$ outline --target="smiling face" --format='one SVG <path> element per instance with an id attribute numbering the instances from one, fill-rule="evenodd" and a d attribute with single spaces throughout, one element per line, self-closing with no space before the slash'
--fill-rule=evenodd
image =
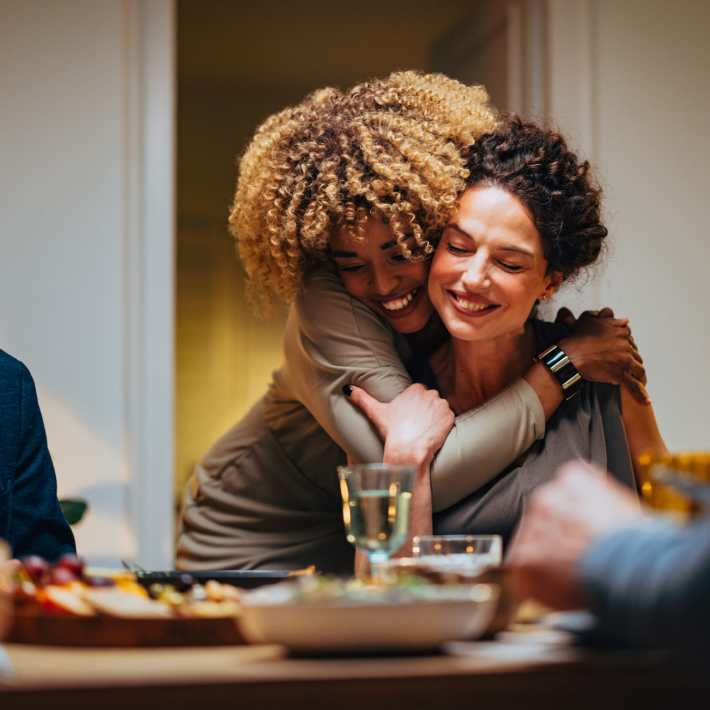
<path id="1" fill-rule="evenodd" d="M 521 334 L 536 301 L 554 292 L 562 279 L 557 272 L 548 273 L 541 237 L 530 214 L 521 201 L 505 189 L 494 186 L 471 187 L 462 195 L 456 212 L 444 231 L 433 260 L 428 285 L 429 297 L 453 338 L 469 341 L 491 340 Z"/>
<path id="2" fill-rule="evenodd" d="M 400 333 L 414 333 L 424 328 L 434 311 L 427 296 L 426 283 L 430 261 L 410 261 L 402 255 L 396 243 L 391 229 L 379 219 L 369 218 L 366 224 L 363 240 L 352 238 L 343 228 L 330 239 L 330 250 L 342 281 L 348 293 L 368 306 L 384 318 Z"/>

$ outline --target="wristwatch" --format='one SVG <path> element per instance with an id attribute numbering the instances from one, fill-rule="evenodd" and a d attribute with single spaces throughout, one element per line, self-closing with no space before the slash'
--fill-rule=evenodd
<path id="1" fill-rule="evenodd" d="M 581 374 L 572 363 L 566 353 L 557 345 L 554 344 L 549 347 L 537 355 L 535 359 L 544 365 L 553 375 L 561 385 L 565 399 L 568 400 L 574 397 L 580 391 L 583 379 Z"/>

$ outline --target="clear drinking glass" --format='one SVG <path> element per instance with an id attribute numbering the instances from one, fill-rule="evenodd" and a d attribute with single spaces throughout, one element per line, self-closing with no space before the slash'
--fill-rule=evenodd
<path id="1" fill-rule="evenodd" d="M 413 556 L 430 565 L 442 571 L 475 574 L 487 567 L 500 565 L 502 558 L 502 538 L 498 535 L 436 535 L 432 536 L 414 536 L 412 546 Z"/>
<path id="2" fill-rule="evenodd" d="M 410 510 L 415 471 L 414 466 L 381 464 L 359 464 L 338 468 L 343 507 L 343 515 L 348 540 L 368 556 L 373 572 L 406 542 L 410 523 Z"/>

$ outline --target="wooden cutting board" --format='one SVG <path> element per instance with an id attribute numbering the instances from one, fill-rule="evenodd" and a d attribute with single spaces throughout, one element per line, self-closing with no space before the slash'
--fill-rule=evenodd
<path id="1" fill-rule="evenodd" d="M 7 640 L 16 643 L 63 646 L 140 647 L 211 646 L 233 645 L 245 643 L 235 618 L 171 618 L 167 619 L 145 618 L 134 619 L 100 615 L 89 617 L 54 615 L 16 610 Z"/>

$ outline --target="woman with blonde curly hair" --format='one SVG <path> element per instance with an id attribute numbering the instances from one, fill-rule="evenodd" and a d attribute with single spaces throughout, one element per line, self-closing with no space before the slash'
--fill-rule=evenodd
<path id="1" fill-rule="evenodd" d="M 295 568 L 313 563 L 323 571 L 344 572 L 352 569 L 353 552 L 344 535 L 336 467 L 346 461 L 382 461 L 384 444 L 365 417 L 342 394 L 355 384 L 380 400 L 398 402 L 402 411 L 418 414 L 398 419 L 403 436 L 415 425 L 420 434 L 414 451 L 400 452 L 392 435 L 383 454 L 392 461 L 405 454 L 428 470 L 442 423 L 442 399 L 411 381 L 423 375 L 416 367 L 447 338 L 425 292 L 429 258 L 467 179 L 464 151 L 478 136 L 495 128 L 497 121 L 482 87 L 467 87 L 443 76 L 401 72 L 382 80 L 367 81 L 346 92 L 326 88 L 273 116 L 258 129 L 242 160 L 230 223 L 249 279 L 251 297 L 263 309 L 277 296 L 291 303 L 284 341 L 285 361 L 262 400 L 212 447 L 186 487 L 177 554 L 179 568 Z M 541 364 L 536 364 L 481 409 L 459 415 L 431 467 L 433 508 L 443 510 L 488 482 L 545 433 L 545 420 L 562 401 L 562 390 Z M 644 374 L 627 339 L 625 321 L 586 317 L 561 344 L 586 378 L 617 382 L 624 377 L 640 389 Z"/>

